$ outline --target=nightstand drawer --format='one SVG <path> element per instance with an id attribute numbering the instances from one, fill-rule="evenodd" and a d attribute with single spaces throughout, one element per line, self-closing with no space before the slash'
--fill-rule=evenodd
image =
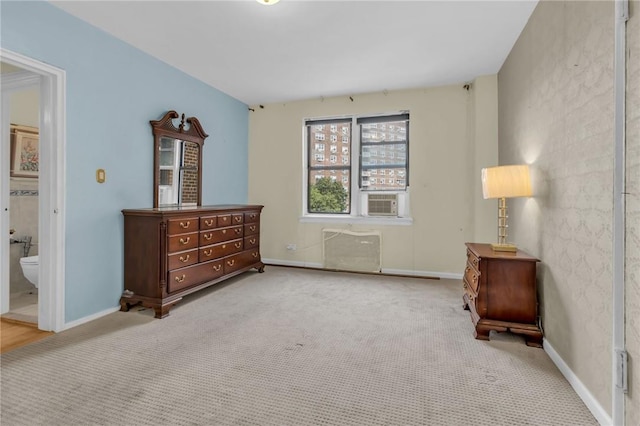
<path id="1" fill-rule="evenodd" d="M 472 252 L 469 250 L 467 250 L 467 260 L 468 266 L 472 266 L 476 271 L 479 271 L 479 265 L 480 261 L 478 257 Z"/>
<path id="2" fill-rule="evenodd" d="M 471 263 L 467 263 L 467 265 L 465 269 L 464 280 L 473 290 L 477 294 L 478 290 L 478 286 L 480 275 L 480 273 L 469 264 Z"/>

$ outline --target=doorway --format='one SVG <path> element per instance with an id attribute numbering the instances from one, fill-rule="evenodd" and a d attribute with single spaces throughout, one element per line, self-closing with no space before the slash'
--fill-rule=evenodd
<path id="1" fill-rule="evenodd" d="M 61 331 L 65 328 L 64 305 L 64 203 L 65 187 L 64 183 L 65 145 L 65 71 L 5 49 L 0 49 L 0 62 L 22 70 L 2 77 L 2 119 L 0 123 L 0 173 L 2 183 L 0 187 L 0 232 L 11 235 L 10 230 L 12 204 L 10 198 L 10 117 L 8 113 L 10 98 L 9 94 L 22 90 L 26 87 L 37 86 L 39 109 L 38 117 L 39 143 L 39 159 L 37 191 L 38 219 L 37 224 L 38 245 L 37 249 L 38 259 L 37 268 L 38 284 L 37 323 L 39 329 L 49 331 Z M 0 313 L 4 314 L 10 310 L 10 238 L 0 238 Z M 21 241 L 26 241 L 19 233 Z"/>
<path id="2" fill-rule="evenodd" d="M 10 137 L 6 133 L 7 127 L 4 125 L 3 144 L 10 142 L 9 174 L 4 173 L 2 178 L 9 181 L 9 305 L 8 310 L 3 309 L 3 318 L 11 319 L 38 325 L 38 233 L 39 213 L 38 190 L 39 113 L 39 93 L 40 77 L 36 74 L 0 61 L 0 70 L 2 81 L 2 121 L 9 124 Z"/>

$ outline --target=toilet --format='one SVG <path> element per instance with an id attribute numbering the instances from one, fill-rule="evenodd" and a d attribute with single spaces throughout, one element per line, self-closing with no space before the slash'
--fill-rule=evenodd
<path id="1" fill-rule="evenodd" d="M 38 286 L 38 274 L 39 262 L 38 255 L 33 256 L 25 257 L 20 259 L 20 264 L 24 275 L 26 279 L 30 282 L 37 288 Z"/>

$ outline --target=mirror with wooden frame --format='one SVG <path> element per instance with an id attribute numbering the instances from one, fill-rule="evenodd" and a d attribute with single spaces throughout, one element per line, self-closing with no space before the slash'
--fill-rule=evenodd
<path id="1" fill-rule="evenodd" d="M 180 115 L 174 110 L 168 112 L 159 120 L 150 121 L 153 130 L 154 140 L 154 208 L 174 206 L 201 206 L 202 182 L 202 148 L 205 140 L 208 136 L 202 128 L 197 118 L 193 117 L 185 118 L 185 114 Z M 181 118 L 178 126 L 174 126 L 174 120 Z"/>

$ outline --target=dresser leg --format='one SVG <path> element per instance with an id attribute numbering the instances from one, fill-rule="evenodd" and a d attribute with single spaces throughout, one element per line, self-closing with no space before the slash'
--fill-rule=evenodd
<path id="1" fill-rule="evenodd" d="M 132 301 L 128 298 L 121 297 L 120 302 L 120 311 L 124 312 L 128 312 L 129 311 L 131 307 L 135 306 L 141 303 L 140 301 L 136 300 L 137 301 Z"/>
<path id="2" fill-rule="evenodd" d="M 172 305 L 167 305 L 163 306 L 155 307 L 154 306 L 155 318 L 160 319 L 164 318 L 168 316 L 169 316 L 169 312 Z"/>

